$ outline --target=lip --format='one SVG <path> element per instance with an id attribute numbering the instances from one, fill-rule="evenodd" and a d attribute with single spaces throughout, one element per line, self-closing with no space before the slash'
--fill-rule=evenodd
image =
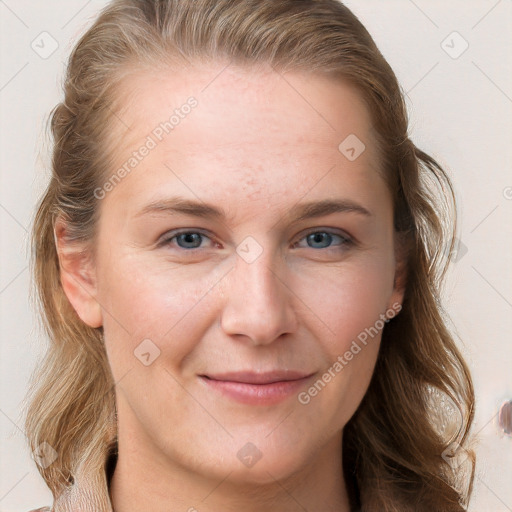
<path id="1" fill-rule="evenodd" d="M 290 370 L 282 371 L 278 370 L 264 373 L 244 372 L 235 372 L 211 375 L 200 375 L 201 380 L 210 388 L 228 397 L 244 404 L 259 405 L 273 405 L 297 393 L 314 374 Z"/>

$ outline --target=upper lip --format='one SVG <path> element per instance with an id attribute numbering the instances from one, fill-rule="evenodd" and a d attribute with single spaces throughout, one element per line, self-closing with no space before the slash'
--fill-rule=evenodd
<path id="1" fill-rule="evenodd" d="M 291 370 L 273 370 L 275 371 L 263 372 L 253 372 L 247 371 L 223 373 L 219 374 L 204 374 L 203 376 L 215 380 L 237 382 L 255 384 L 266 384 L 283 381 L 289 381 L 302 379 L 310 376 L 313 374 L 307 372 Z"/>

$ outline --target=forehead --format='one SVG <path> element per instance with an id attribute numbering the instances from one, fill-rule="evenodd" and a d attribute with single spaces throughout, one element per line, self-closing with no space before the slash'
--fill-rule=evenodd
<path id="1" fill-rule="evenodd" d="M 117 167 L 121 166 L 143 145 L 151 141 L 151 150 L 138 162 L 128 181 L 139 190 L 160 186 L 167 180 L 173 181 L 183 171 L 179 181 L 188 183 L 191 189 L 214 197 L 220 189 L 233 192 L 243 187 L 251 198 L 282 194 L 286 191 L 300 194 L 314 187 L 330 192 L 333 186 L 344 185 L 348 192 L 375 187 L 380 168 L 368 110 L 358 91 L 348 83 L 316 74 L 301 72 L 280 73 L 269 67 L 242 68 L 226 63 L 211 63 L 187 68 L 135 69 L 127 76 L 119 90 L 120 108 L 117 113 L 120 121 L 112 132 L 116 141 L 109 146 Z"/>
<path id="2" fill-rule="evenodd" d="M 128 149 L 145 135 L 151 134 L 158 139 L 159 126 L 163 128 L 162 138 L 172 138 L 177 146 L 199 146 L 209 152 L 224 145 L 237 146 L 241 150 L 256 145 L 272 143 L 273 149 L 301 143 L 335 148 L 350 135 L 356 135 L 372 151 L 371 124 L 369 113 L 358 91 L 348 83 L 318 74 L 297 71 L 281 73 L 264 64 L 254 67 L 241 68 L 228 63 L 220 62 L 185 68 L 135 69 L 127 75 L 118 92 L 120 100 L 119 119 L 116 130 L 124 144 L 117 146 L 119 150 Z M 198 105 L 190 112 L 186 104 L 192 97 Z M 169 132 L 165 131 L 165 123 L 173 125 Z M 172 132 L 172 137 L 164 137 Z"/>

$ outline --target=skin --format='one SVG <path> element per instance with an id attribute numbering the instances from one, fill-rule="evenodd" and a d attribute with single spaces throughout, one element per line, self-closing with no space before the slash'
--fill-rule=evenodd
<path id="1" fill-rule="evenodd" d="M 374 326 L 381 315 L 403 301 L 403 289 L 396 284 L 400 260 L 394 235 L 392 198 L 381 175 L 369 114 L 356 89 L 343 82 L 304 72 L 279 73 L 264 67 L 242 69 L 219 62 L 180 71 L 134 72 L 122 82 L 122 107 L 109 144 L 116 171 L 172 111 L 193 95 L 199 103 L 137 166 L 100 201 L 100 216 L 94 248 L 88 259 L 80 256 L 77 248 L 64 245 L 65 224 L 57 224 L 64 291 L 80 317 L 90 326 L 104 328 L 106 351 L 115 381 L 118 412 L 119 458 L 110 490 L 115 511 L 292 511 L 350 511 L 341 465 L 343 428 L 359 406 L 373 374 L 381 337 L 380 332 L 305 406 L 294 395 L 274 405 L 242 404 L 207 387 L 198 375 L 241 370 L 264 371 L 287 368 L 315 374 L 301 389 L 305 391 L 325 373 L 366 327 Z M 217 219 L 160 211 L 139 214 L 149 203 L 177 195 L 225 209 L 227 218 Z M 346 199 L 365 207 L 372 215 L 344 211 L 302 220 L 289 216 L 294 205 L 326 199 Z M 350 134 L 356 134 L 367 148 L 355 161 L 348 160 L 337 147 Z M 145 338 L 161 351 L 152 364 L 144 365 L 133 353 Z M 263 252 L 249 264 L 235 250 L 250 235 Z M 245 466 L 236 454 L 250 441 L 262 456 L 252 467 Z M 196 249 L 175 237 L 177 229 L 202 233 Z M 312 232 L 321 233 L 316 240 L 306 237 Z"/>

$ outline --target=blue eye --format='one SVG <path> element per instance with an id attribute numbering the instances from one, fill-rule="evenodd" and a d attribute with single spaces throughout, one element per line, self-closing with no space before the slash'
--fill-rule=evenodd
<path id="1" fill-rule="evenodd" d="M 332 232 L 324 231 L 316 231 L 308 234 L 295 243 L 294 247 L 310 248 L 317 249 L 326 249 L 343 246 L 347 246 L 353 243 L 350 238 Z M 169 237 L 170 233 L 164 237 L 159 245 L 177 245 L 178 248 L 187 250 L 200 249 L 204 240 L 211 240 L 208 236 L 200 232 L 192 231 L 181 231 Z M 299 245 L 303 240 L 306 240 L 307 246 Z"/>
<path id="2" fill-rule="evenodd" d="M 177 235 L 177 242 L 179 246 L 188 249 L 192 248 L 196 248 L 200 246 L 202 241 L 202 235 L 198 233 L 189 232 L 191 233 L 184 233 Z"/>
<path id="3" fill-rule="evenodd" d="M 318 231 L 310 233 L 300 240 L 307 240 L 308 247 L 316 249 L 322 249 L 329 248 L 333 246 L 349 245 L 352 241 L 350 239 L 341 235 L 330 232 L 324 231 Z"/>
<path id="4" fill-rule="evenodd" d="M 193 231 L 183 231 L 176 234 L 172 236 L 167 236 L 162 240 L 161 245 L 176 245 L 182 249 L 196 249 L 200 248 L 203 239 L 209 239 L 206 235 L 202 233 Z M 175 244 L 172 242 L 175 241 Z"/>

